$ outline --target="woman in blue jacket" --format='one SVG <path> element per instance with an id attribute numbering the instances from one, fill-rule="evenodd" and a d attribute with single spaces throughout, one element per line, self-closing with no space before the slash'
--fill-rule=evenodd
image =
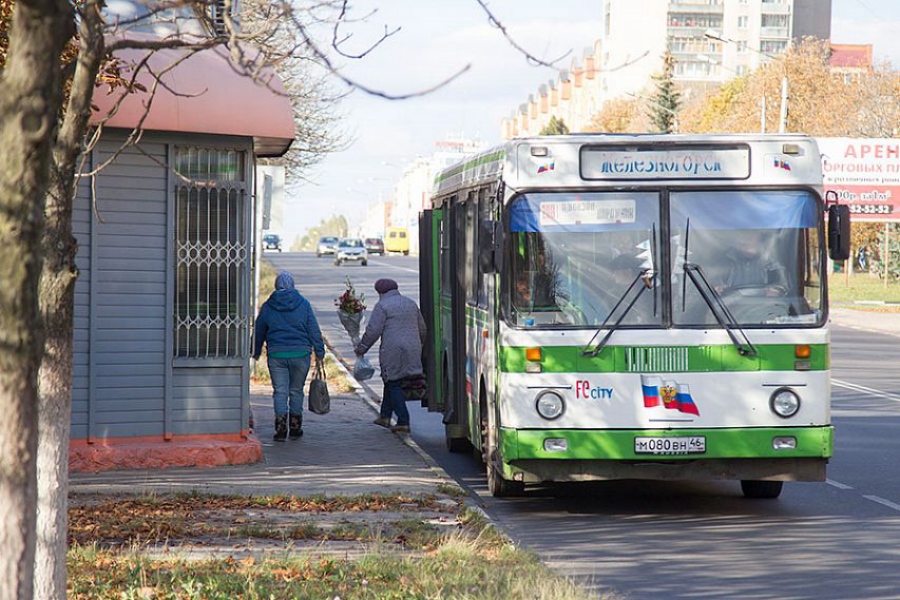
<path id="1" fill-rule="evenodd" d="M 276 278 L 274 291 L 261 308 L 255 323 L 254 350 L 253 358 L 258 360 L 265 342 L 267 351 L 267 363 L 273 387 L 273 400 L 275 415 L 275 441 L 285 441 L 288 435 L 288 420 L 291 439 L 298 439 L 302 434 L 302 415 L 304 396 L 304 386 L 311 363 L 311 352 L 314 351 L 319 361 L 324 359 L 325 350 L 320 328 L 309 301 L 296 290 L 293 276 L 288 271 L 280 271 Z"/>

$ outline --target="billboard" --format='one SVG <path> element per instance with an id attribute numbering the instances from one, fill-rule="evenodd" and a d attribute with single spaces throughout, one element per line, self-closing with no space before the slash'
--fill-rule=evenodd
<path id="1" fill-rule="evenodd" d="M 880 138 L 816 138 L 822 156 L 825 193 L 832 191 L 837 194 L 838 203 L 849 205 L 853 221 L 883 222 L 900 222 L 900 139 Z"/>

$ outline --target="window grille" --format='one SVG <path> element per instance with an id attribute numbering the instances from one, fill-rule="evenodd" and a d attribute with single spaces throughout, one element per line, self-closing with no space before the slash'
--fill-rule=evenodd
<path id="1" fill-rule="evenodd" d="M 248 281 L 249 233 L 250 228 L 247 192 L 245 153 L 240 151 L 190 148 L 175 149 L 176 193 L 175 236 L 176 283 L 175 298 L 175 356 L 181 358 L 211 359 L 244 357 L 248 355 L 249 331 Z"/>
<path id="2" fill-rule="evenodd" d="M 224 0 L 212 0 L 209 4 L 209 14 L 214 34 L 217 36 L 223 36 L 227 34 L 225 23 L 225 17 L 228 13 L 235 24 L 239 24 L 238 13 L 239 15 L 238 4 L 238 0 L 233 0 L 230 4 Z"/>

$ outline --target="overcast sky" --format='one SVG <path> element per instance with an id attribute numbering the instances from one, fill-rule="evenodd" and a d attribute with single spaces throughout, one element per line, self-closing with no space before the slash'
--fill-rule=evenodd
<path id="1" fill-rule="evenodd" d="M 377 7 L 377 12 L 347 30 L 353 33 L 349 47 L 361 52 L 387 27 L 401 30 L 361 60 L 345 61 L 344 72 L 364 85 L 395 95 L 427 89 L 465 68 L 469 69 L 440 90 L 419 98 L 391 102 L 356 91 L 342 101 L 343 126 L 353 141 L 347 150 L 328 156 L 311 174 L 312 183 L 288 187 L 283 233 L 290 241 L 332 214 L 346 214 L 353 224 L 361 222 L 367 206 L 379 197 L 389 198 L 395 181 L 406 164 L 418 156 L 430 156 L 436 141 L 453 137 L 478 138 L 489 144 L 500 143 L 500 122 L 542 84 L 555 79 L 558 74 L 550 68 L 532 66 L 490 24 L 476 0 L 433 1 L 429 0 L 357 0 L 351 16 L 362 17 Z M 532 54 L 548 61 L 563 57 L 557 64 L 567 69 L 575 57 L 580 58 L 601 34 L 600 0 L 491 0 L 489 6 L 516 42 Z M 900 67 L 900 0 L 833 0 L 832 40 L 836 43 L 873 43 L 875 57 Z"/>

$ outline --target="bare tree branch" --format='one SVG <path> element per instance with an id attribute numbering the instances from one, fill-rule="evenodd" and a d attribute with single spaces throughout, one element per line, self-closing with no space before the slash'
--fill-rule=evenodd
<path id="1" fill-rule="evenodd" d="M 489 8 L 484 0 L 476 0 L 487 16 L 491 26 L 498 30 L 511 46 L 523 55 L 529 63 L 535 66 L 543 66 L 555 68 L 556 64 L 571 54 L 571 50 L 554 59 L 547 61 L 538 58 L 526 50 L 519 44 L 515 41 L 501 21 L 497 18 Z"/>
<path id="2" fill-rule="evenodd" d="M 385 25 L 383 34 L 374 42 L 369 45 L 363 52 L 352 54 L 345 53 L 341 48 L 341 45 L 353 37 L 351 33 L 339 38 L 339 32 L 341 24 L 347 22 L 347 16 L 348 2 L 344 0 L 341 7 L 340 13 L 334 24 L 331 45 L 341 56 L 353 59 L 359 59 L 363 58 L 374 50 L 389 38 L 399 32 L 402 28 L 398 27 L 390 29 Z M 377 9 L 372 11 L 360 20 L 366 20 L 377 14 Z"/>
<path id="3" fill-rule="evenodd" d="M 447 85 L 469 70 L 472 65 L 467 65 L 442 81 L 432 86 L 414 92 L 395 94 L 373 88 L 343 74 L 330 58 L 315 42 L 307 26 L 295 18 L 294 23 L 306 43 L 306 47 L 313 56 L 336 78 L 347 85 L 370 95 L 392 100 L 400 100 L 427 95 Z"/>

